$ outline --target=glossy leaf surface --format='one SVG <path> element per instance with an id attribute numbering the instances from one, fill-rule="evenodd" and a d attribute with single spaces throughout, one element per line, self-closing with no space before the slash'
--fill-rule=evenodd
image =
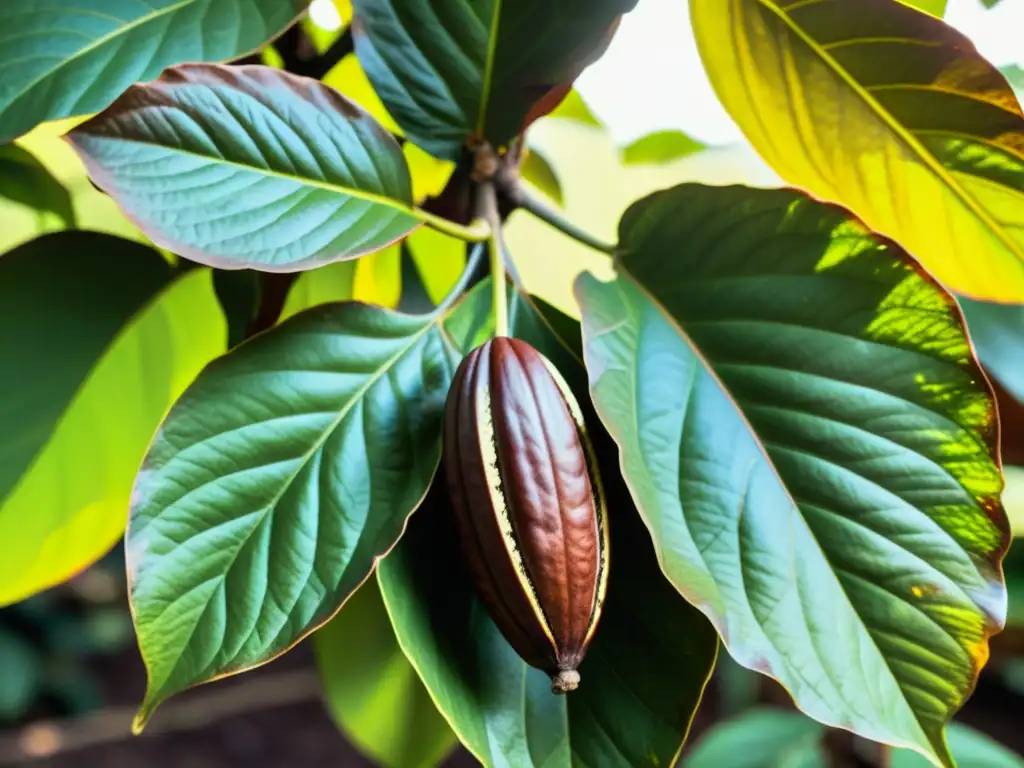
<path id="1" fill-rule="evenodd" d="M 404 538 L 378 569 L 381 588 L 400 644 L 463 744 L 486 766 L 606 766 L 620 768 L 671 763 L 682 744 L 714 660 L 716 639 L 712 628 L 665 582 L 623 486 L 613 483 L 614 447 L 593 435 L 606 468 L 604 475 L 609 501 L 612 564 L 617 552 L 628 553 L 630 568 L 611 567 L 609 589 L 602 619 L 582 666 L 580 689 L 562 698 L 551 694 L 548 676 L 526 665 L 508 645 L 476 598 L 457 543 L 452 513 L 443 483 L 436 483 L 421 513 L 415 515 Z M 541 311 L 513 291 L 510 316 L 514 332 L 546 354 L 580 394 L 585 395 L 585 375 L 571 347 L 579 341 L 579 324 L 547 306 Z M 492 333 L 486 303 L 482 312 L 462 314 L 448 329 L 470 350 Z M 487 296 L 487 283 L 475 289 Z"/>
<path id="2" fill-rule="evenodd" d="M 702 58 L 721 101 L 765 160 L 789 183 L 851 208 L 872 228 L 897 240 L 951 289 L 980 299 L 1024 302 L 1024 114 L 1002 75 L 976 51 L 966 37 L 937 19 L 894 0 L 732 0 L 690 0 L 693 22 Z"/>
<path id="3" fill-rule="evenodd" d="M 1024 404 L 1024 305 L 1005 305 L 961 299 L 960 304 L 965 316 L 972 339 L 975 345 L 978 357 L 988 371 L 1010 393 Z"/>
<path id="4" fill-rule="evenodd" d="M 411 210 L 412 194 L 408 165 L 396 141 L 357 106 L 317 82 L 260 66 L 185 65 L 169 70 L 157 82 L 133 86 L 107 110 L 70 133 L 70 140 L 84 161 L 92 179 L 117 201 L 130 218 L 157 244 L 192 260 L 223 268 L 250 268 L 268 271 L 293 271 L 373 252 L 408 234 L 420 223 Z"/>
<path id="5" fill-rule="evenodd" d="M 0 432 L 5 436 L 0 458 L 0 605 L 14 602 L 70 577 L 109 550 L 123 530 L 131 483 L 152 433 L 172 402 L 207 361 L 224 349 L 224 325 L 205 270 L 177 275 L 157 252 L 140 244 L 97 233 L 68 231 L 38 238 L 0 257 L 0 368 L 9 374 L 0 378 Z"/>
<path id="6" fill-rule="evenodd" d="M 346 603 L 340 612 L 312 638 L 329 711 L 349 739 L 378 764 L 387 768 L 434 768 L 456 744 L 455 736 L 435 707 L 415 671 L 398 646 L 375 578 L 370 578 Z"/>
<path id="7" fill-rule="evenodd" d="M 8 0 L 0 5 L 0 26 L 4 31 L 4 41 L 0 48 L 0 143 L 5 143 L 45 121 L 101 111 L 133 83 L 155 79 L 165 67 L 183 62 L 215 61 L 233 58 L 252 51 L 285 28 L 307 4 L 300 0 L 66 0 Z"/>
<path id="8" fill-rule="evenodd" d="M 19 146 L 12 144 L 0 147 L 0 198 L 5 198 L 42 212 L 50 212 L 59 217 L 65 226 L 72 227 L 76 224 L 70 194 L 31 153 Z"/>
<path id="9" fill-rule="evenodd" d="M 141 728 L 161 700 L 184 688 L 252 668 L 283 653 L 331 617 L 401 535 L 408 516 L 421 501 L 440 458 L 441 411 L 458 355 L 441 330 L 438 317 L 413 317 L 354 302 L 315 307 L 250 340 L 209 366 L 176 404 L 153 441 L 134 488 L 126 545 L 131 598 L 140 646 L 149 674 L 149 688 L 135 725 Z"/>
<path id="10" fill-rule="evenodd" d="M 541 0 L 520 0 L 514 3 L 497 0 L 354 0 L 356 48 L 360 61 L 385 106 L 412 141 L 438 157 L 455 160 L 467 140 L 483 138 L 498 147 L 505 144 L 536 118 L 556 107 L 577 75 L 604 50 L 614 31 L 619 15 L 631 9 L 637 0 L 568 0 L 555 4 Z"/>
<path id="11" fill-rule="evenodd" d="M 892 242 L 875 237 L 844 210 L 815 201 L 795 191 L 683 185 L 640 200 L 620 222 L 620 277 L 606 284 L 586 275 L 577 282 L 594 403 L 624 455 L 623 472 L 655 542 L 662 566 L 674 585 L 714 621 L 734 659 L 781 681 L 803 710 L 818 720 L 854 730 L 868 738 L 919 750 L 948 765 L 942 728 L 968 695 L 988 654 L 986 638 L 1003 624 L 1007 599 L 998 566 L 1007 543 L 1007 521 L 998 498 L 1003 484 L 996 460 L 994 404 L 968 344 L 954 301 Z"/>

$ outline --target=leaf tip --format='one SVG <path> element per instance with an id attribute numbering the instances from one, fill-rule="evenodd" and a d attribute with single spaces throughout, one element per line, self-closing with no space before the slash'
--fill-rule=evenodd
<path id="1" fill-rule="evenodd" d="M 155 711 L 162 701 L 161 699 L 155 698 L 147 691 L 146 697 L 132 721 L 131 727 L 131 731 L 134 736 L 140 736 L 151 719 Z"/>

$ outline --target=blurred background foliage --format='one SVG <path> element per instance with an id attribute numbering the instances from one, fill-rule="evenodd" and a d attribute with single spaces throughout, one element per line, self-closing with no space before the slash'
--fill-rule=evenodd
<path id="1" fill-rule="evenodd" d="M 530 129 L 522 171 L 524 178 L 572 220 L 598 236 L 614 242 L 616 221 L 631 202 L 650 191 L 686 181 L 778 187 L 780 180 L 740 137 L 714 102 L 689 38 L 683 40 L 683 70 L 655 66 L 658 76 L 638 88 L 631 78 L 658 60 L 661 38 L 650 39 L 659 19 L 655 0 L 643 21 L 630 19 L 607 55 L 554 112 Z M 126 734 L 131 704 L 144 688 L 144 675 L 134 649 L 120 546 L 65 583 L 16 603 L 17 595 L 4 595 L 0 612 L 0 735 L 0 766 L 54 754 L 51 765 L 116 765 L 121 753 L 84 752 L 80 763 L 62 754 L 74 742 L 37 726 L 115 707 L 112 741 Z M 326 709 L 295 706 L 275 716 L 277 723 L 297 718 L 328 744 L 295 765 L 368 765 L 325 735 L 332 720 L 367 757 L 385 766 L 432 765 L 453 750 L 456 742 L 397 645 L 379 642 L 390 634 L 375 583 L 372 579 L 304 651 L 256 675 L 281 675 L 280 667 L 310 670 L 319 658 Z M 0 254 L 42 235 L 71 228 L 108 233 L 146 244 L 146 238 L 87 177 L 81 163 L 61 137 L 78 119 L 45 124 L 0 151 Z M 684 764 L 690 768 L 823 765 L 821 726 L 793 711 L 784 690 L 722 656 Z M 440 300 L 466 264 L 464 244 L 424 228 L 406 242 L 357 261 L 337 263 L 300 275 L 288 289 L 280 318 L 322 302 L 352 298 L 417 312 Z M 964 307 L 983 363 L 1000 388 L 1007 481 L 1004 499 L 1017 536 L 1024 532 L 1024 309 L 969 302 Z M 994 640 L 992 660 L 961 719 L 1020 751 L 1019 713 L 1024 709 L 1024 549 L 1012 550 L 1005 566 L 1011 599 L 1008 631 Z M 610 275 L 609 260 L 521 213 L 512 213 L 507 238 L 520 277 L 539 297 L 578 317 L 571 293 L 573 278 L 584 268 L 603 278 Z M 260 286 L 252 273 L 220 274 L 197 282 L 187 306 L 220 304 L 225 316 L 212 318 L 207 358 L 243 336 L 237 332 L 256 320 Z M 261 744 L 254 719 L 227 706 L 236 735 L 225 735 L 230 762 L 186 756 L 179 762 L 133 752 L 134 765 L 206 765 L 281 764 L 251 746 Z M 346 34 L 352 11 L 347 0 L 317 0 L 299 28 L 309 56 L 325 53 Z M 325 72 L 322 80 L 364 106 L 391 131 L 401 133 L 373 91 L 351 52 Z M 983 734 L 956 725 L 949 736 L 964 766 L 1024 766 L 1024 761 Z M 687 125 L 699 129 L 685 132 L 654 103 L 647 110 L 623 104 L 624 93 L 649 93 L 696 82 L 694 99 L 667 100 L 697 108 Z M 440 194 L 454 168 L 406 143 L 417 201 Z M 983 18 L 978 0 L 952 0 L 949 13 L 976 36 L 1021 12 L 1022 0 L 1007 0 Z M 83 566 L 111 546 L 109 531 L 83 543 Z M 1024 71 L 993 51 L 1011 83 L 1024 91 Z M 289 676 L 296 701 L 315 700 L 320 689 Z M 334 655 L 312 651 L 341 643 L 352 651 L 342 668 Z M 270 45 L 258 58 L 267 65 L 282 66 L 285 53 Z M 900 752 L 890 764 L 896 768 L 924 765 L 923 759 Z M 662 1 L 662 27 L 681 12 Z M 623 61 L 638 54 L 646 39 L 647 54 L 624 73 Z M 87 744 L 102 745 L 105 725 L 99 725 Z M 184 716 L 185 728 L 216 727 Z M 110 490 L 120 504 L 130 488 Z M 451 765 L 472 763 L 457 754 Z M 116 407 L 103 418 L 116 419 Z"/>

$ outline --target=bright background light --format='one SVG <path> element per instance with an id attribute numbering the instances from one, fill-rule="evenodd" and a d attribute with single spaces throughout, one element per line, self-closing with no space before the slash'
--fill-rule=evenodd
<path id="1" fill-rule="evenodd" d="M 625 16 L 612 44 L 602 59 L 586 70 L 577 82 L 578 89 L 594 112 L 605 122 L 619 143 L 629 142 L 654 130 L 676 128 L 708 144 L 729 144 L 743 139 L 741 133 L 719 104 L 701 64 L 690 24 L 686 0 L 641 0 L 633 11 Z M 971 38 L 982 54 L 997 66 L 1024 62 L 1024 0 L 1005 0 L 993 10 L 986 10 L 979 0 L 950 0 L 944 20 Z"/>

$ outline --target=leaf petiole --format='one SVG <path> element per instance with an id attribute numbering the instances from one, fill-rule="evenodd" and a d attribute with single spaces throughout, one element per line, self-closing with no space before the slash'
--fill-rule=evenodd
<path id="1" fill-rule="evenodd" d="M 475 219 L 468 225 L 462 225 L 416 207 L 413 211 L 414 215 L 421 219 L 426 226 L 450 236 L 468 242 L 486 242 L 490 236 L 491 228 L 487 221 L 480 218 Z"/>
<path id="2" fill-rule="evenodd" d="M 532 214 L 569 237 L 591 248 L 611 256 L 615 254 L 616 246 L 603 241 L 581 228 L 571 223 L 559 212 L 531 193 L 525 185 L 517 182 L 513 187 L 503 190 L 516 205 Z"/>

